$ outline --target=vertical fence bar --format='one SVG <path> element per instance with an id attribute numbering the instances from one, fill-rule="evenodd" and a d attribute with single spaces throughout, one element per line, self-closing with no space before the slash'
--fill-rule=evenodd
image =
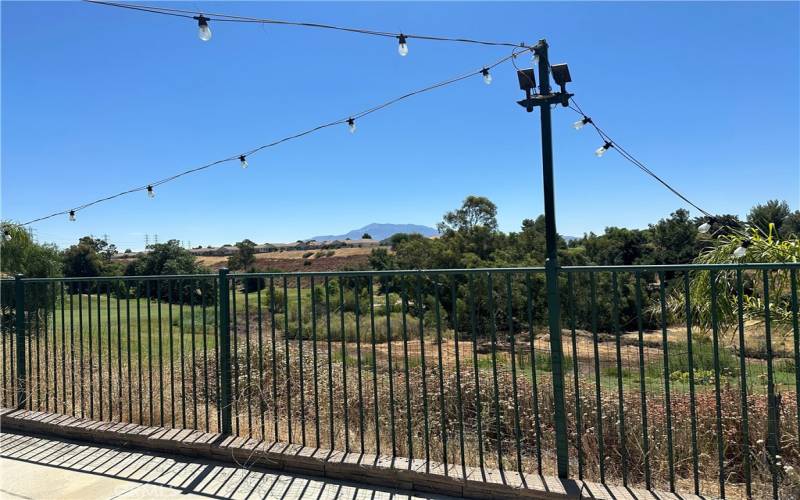
<path id="1" fill-rule="evenodd" d="M 779 468 L 776 464 L 779 447 L 779 441 L 778 437 L 779 431 L 779 411 L 775 391 L 772 342 L 771 335 L 771 315 L 769 281 L 769 270 L 763 270 L 764 304 L 764 316 L 767 370 L 768 414 L 768 450 L 770 462 L 770 468 L 772 475 L 772 481 L 773 499 L 779 498 L 779 487 L 778 478 Z M 721 496 L 724 496 L 724 490 Z"/>
<path id="2" fill-rule="evenodd" d="M 25 285 L 22 274 L 15 275 L 15 320 L 16 346 L 16 372 L 15 374 L 17 382 L 16 386 L 17 390 L 16 395 L 17 400 L 16 408 L 20 410 L 24 409 L 27 401 L 27 382 L 25 352 Z"/>
<path id="3" fill-rule="evenodd" d="M 598 445 L 598 457 L 600 477 L 600 482 L 605 484 L 605 451 L 602 409 L 601 378 L 598 330 L 597 289 L 597 283 L 596 274 L 593 270 L 590 274 L 590 294 L 591 326 L 593 338 L 594 371 L 595 377 L 596 433 L 595 434 Z"/>
<path id="4" fill-rule="evenodd" d="M 305 412 L 306 408 L 305 401 L 304 369 L 303 340 L 302 301 L 302 288 L 300 275 L 296 277 L 297 297 L 297 333 L 299 369 L 300 414 L 301 424 L 301 442 L 302 446 L 306 446 L 306 425 Z M 362 444 L 362 452 L 363 450 L 363 442 Z"/>
<path id="5" fill-rule="evenodd" d="M 271 364 L 272 378 L 271 376 L 272 384 L 273 427 L 274 435 L 274 441 L 278 442 L 279 438 L 278 405 L 277 402 L 277 346 L 276 340 L 275 293 L 274 278 L 270 276 L 270 311 L 271 333 L 271 349 L 272 359 Z"/>
<path id="6" fill-rule="evenodd" d="M 163 343 L 162 320 L 162 308 L 161 304 L 162 300 L 162 296 L 161 281 L 157 281 L 156 297 L 157 303 L 158 339 L 158 361 L 159 383 L 159 415 L 160 413 L 159 425 L 164 426 L 164 382 L 163 359 Z M 118 341 L 121 337 L 120 332 L 118 332 Z M 167 285 L 169 286 L 169 281 L 167 281 Z"/>
<path id="7" fill-rule="evenodd" d="M 389 383 L 389 400 L 390 422 L 392 449 L 392 456 L 393 458 L 397 455 L 395 420 L 394 385 L 392 345 L 393 341 L 391 329 L 391 317 L 392 307 L 390 301 L 389 285 L 384 283 L 385 291 L 386 324 L 387 338 L 388 373 Z"/>
<path id="8" fill-rule="evenodd" d="M 91 290 L 87 283 L 87 300 L 88 336 L 88 344 L 87 348 L 88 352 L 89 391 L 89 418 L 94 419 L 94 388 L 93 381 L 94 377 L 93 360 L 93 348 L 92 309 L 92 297 Z M 53 344 L 54 352 L 54 360 L 55 358 L 55 335 Z M 54 365 L 54 384 L 55 382 L 55 367 Z M 53 320 L 55 326 L 55 310 Z"/>
<path id="9" fill-rule="evenodd" d="M 372 277 L 368 277 L 368 287 L 370 314 L 371 344 L 373 388 L 373 409 L 375 421 L 375 437 L 376 447 L 375 454 L 379 457 L 381 453 L 380 428 L 380 409 L 378 399 L 377 355 L 376 346 L 376 333 L 374 307 L 374 298 L 373 281 Z M 313 276 L 312 279 L 312 297 L 314 296 L 313 289 Z M 315 383 L 315 398 L 316 396 L 316 381 Z M 316 371 L 316 357 L 314 365 Z M 312 302 L 312 310 L 313 312 L 313 300 Z M 315 374 L 315 382 L 316 380 L 316 372 Z"/>
<path id="10" fill-rule="evenodd" d="M 148 410 L 149 424 L 153 426 L 153 378 L 152 333 L 151 292 L 151 281 L 147 279 L 146 283 L 147 326 L 147 335 L 148 379 Z"/>
<path id="11" fill-rule="evenodd" d="M 407 295 L 408 289 L 407 283 L 404 279 L 402 291 L 402 323 L 403 345 L 404 369 L 405 395 L 406 408 L 407 440 L 407 448 L 408 458 L 413 460 L 413 443 L 411 417 L 410 382 L 409 379 L 409 363 L 408 346 L 407 317 L 408 302 Z"/>
<path id="12" fill-rule="evenodd" d="M 512 273 L 506 274 L 506 288 L 508 335 L 510 339 L 510 348 L 512 375 L 512 393 L 514 412 L 514 424 L 517 470 L 519 474 L 523 474 L 522 463 L 521 440 L 520 415 L 518 398 L 516 356 L 515 333 L 513 315 L 512 290 Z"/>
<path id="13" fill-rule="evenodd" d="M 115 296 L 117 319 L 117 330 L 116 334 L 117 340 L 117 373 L 118 377 L 117 394 L 118 402 L 117 402 L 120 421 L 124 421 L 123 412 L 123 390 L 122 347 L 122 325 L 121 302 L 120 290 L 121 286 L 121 282 L 116 280 L 115 285 Z M 163 426 L 163 409 L 160 424 Z M 160 314 L 159 316 L 159 333 L 160 331 Z"/>
<path id="14" fill-rule="evenodd" d="M 248 278 L 243 278 L 242 283 L 244 299 L 245 331 L 245 352 L 246 360 L 245 364 L 247 385 L 246 392 L 247 396 L 248 434 L 251 438 L 253 434 L 252 401 L 251 362 L 250 332 L 249 305 Z M 194 343 L 193 348 L 194 351 Z"/>
<path id="15" fill-rule="evenodd" d="M 494 397 L 495 423 L 497 438 L 498 462 L 498 469 L 502 472 L 504 469 L 502 457 L 503 455 L 503 439 L 501 423 L 499 396 L 499 389 L 497 365 L 497 339 L 495 319 L 495 308 L 492 277 L 491 272 L 487 272 L 487 294 L 489 322 L 489 329 L 491 345 L 491 355 Z"/>
<path id="16" fill-rule="evenodd" d="M 63 281 L 60 285 L 61 313 L 61 325 L 60 329 L 61 335 L 61 365 L 62 399 L 62 406 L 60 410 L 62 413 L 66 413 L 67 408 L 66 360 L 67 352 L 66 329 L 65 294 L 65 286 Z M 19 344 L 18 349 L 24 347 L 24 344 Z M 102 415 L 102 405 L 101 407 L 101 415 L 100 419 L 103 420 Z M 98 318 L 99 316 L 99 309 L 98 311 Z"/>
<path id="17" fill-rule="evenodd" d="M 744 469 L 746 493 L 748 498 L 752 498 L 751 471 L 751 464 L 750 449 L 748 400 L 747 391 L 747 370 L 745 345 L 744 314 L 744 294 L 742 274 L 742 270 L 737 268 L 736 273 L 737 297 L 737 310 L 740 354 L 739 358 L 740 378 L 741 414 L 742 422 L 742 440 L 744 463 Z M 698 488 L 696 479 L 696 489 Z"/>
<path id="18" fill-rule="evenodd" d="M 621 333 L 619 323 L 619 293 L 618 274 L 612 271 L 612 326 L 615 338 L 618 403 L 619 418 L 618 423 L 618 429 L 620 440 L 621 463 L 623 486 L 628 486 L 628 461 L 627 442 L 625 420 L 623 386 L 623 379 L 621 353 Z"/>
<path id="19" fill-rule="evenodd" d="M 325 317 L 327 340 L 328 382 L 329 424 L 329 432 L 330 448 L 332 451 L 335 447 L 334 416 L 333 385 L 332 350 L 332 339 L 330 309 L 330 288 L 329 277 L 325 276 L 324 280 L 325 298 Z"/>
<path id="20" fill-rule="evenodd" d="M 687 348 L 689 379 L 690 403 L 690 426 L 692 449 L 692 459 L 694 490 L 695 494 L 700 495 L 699 470 L 699 459 L 697 437 L 697 421 L 695 401 L 695 381 L 693 347 L 692 326 L 691 285 L 688 270 L 684 275 L 684 286 L 685 308 L 687 339 Z M 744 356 L 743 350 L 741 355 Z M 748 456 L 745 460 L 749 460 Z"/>
<path id="21" fill-rule="evenodd" d="M 709 283 L 711 290 L 711 309 L 712 331 L 712 340 L 715 394 L 716 414 L 715 425 L 716 423 L 719 482 L 719 494 L 721 498 L 725 498 L 725 480 L 724 445 L 722 431 L 721 390 L 720 377 L 719 340 L 718 313 L 717 311 L 718 295 L 716 280 L 717 273 L 713 270 L 709 272 Z"/>
<path id="22" fill-rule="evenodd" d="M 96 289 L 97 313 L 97 350 L 98 358 L 97 362 L 98 374 L 98 392 L 99 418 L 102 422 L 104 413 L 103 412 L 103 371 L 102 348 L 102 320 L 101 313 L 102 309 L 101 302 L 101 287 L 99 282 L 95 282 Z M 62 309 L 62 327 L 63 325 L 63 307 Z M 63 395 L 66 395 L 65 388 L 62 391 Z"/>
<path id="23" fill-rule="evenodd" d="M 578 359 L 576 321 L 574 282 L 574 274 L 568 271 L 567 277 L 568 309 L 569 313 L 573 361 L 572 359 L 573 368 L 576 426 L 576 445 L 578 457 L 578 478 L 582 480 L 584 476 L 583 435 L 582 408 L 581 404 Z M 533 330 L 531 325 L 530 337 L 532 343 L 533 335 Z M 533 356 L 533 346 L 531 352 Z"/>
<path id="24" fill-rule="evenodd" d="M 233 392 L 232 397 L 233 411 L 235 419 L 235 433 L 240 436 L 240 410 L 239 401 L 240 397 L 239 384 L 239 354 L 238 340 L 239 336 L 238 331 L 238 314 L 236 300 L 236 279 L 233 275 L 230 279 L 230 292 L 227 298 L 231 303 L 229 312 L 233 315 L 229 318 L 232 323 L 233 350 L 232 348 L 233 362 Z M 288 306 L 287 308 L 287 317 L 288 315 Z"/>
<path id="25" fill-rule="evenodd" d="M 70 338 L 70 382 L 71 388 L 70 392 L 71 402 L 71 412 L 72 416 L 76 416 L 75 399 L 76 394 L 75 375 L 75 343 L 74 320 L 73 296 L 74 291 L 73 287 L 70 287 L 69 299 L 70 310 L 69 314 L 70 324 L 69 332 Z"/>
<path id="26" fill-rule="evenodd" d="M 451 316 L 451 320 L 454 333 L 455 358 L 456 380 L 456 389 L 457 407 L 459 427 L 459 440 L 460 460 L 463 480 L 467 478 L 464 435 L 464 421 L 461 374 L 459 334 L 457 310 L 457 277 L 454 275 L 451 282 L 451 301 L 452 305 Z"/>
<path id="27" fill-rule="evenodd" d="M 219 305 L 219 356 L 221 407 L 221 427 L 223 435 L 232 435 L 231 399 L 231 378 L 230 363 L 231 349 L 230 342 L 229 305 L 229 292 L 228 269 L 221 268 L 218 275 Z"/>
<path id="28" fill-rule="evenodd" d="M 535 432 L 536 456 L 537 470 L 538 474 L 542 475 L 542 448 L 541 444 L 542 438 L 541 423 L 539 403 L 538 378 L 536 367 L 535 336 L 534 332 L 533 293 L 532 282 L 530 273 L 526 273 L 526 301 L 527 319 L 529 331 L 530 365 L 532 402 Z"/>
<path id="29" fill-rule="evenodd" d="M 41 412 L 41 370 L 40 355 L 41 347 L 40 343 L 41 331 L 41 319 L 38 310 L 35 315 L 36 326 L 35 335 L 36 365 L 36 394 L 37 410 Z M 81 411 L 83 411 L 83 407 L 81 405 Z"/>
<path id="30" fill-rule="evenodd" d="M 797 427 L 796 425 L 797 436 L 800 437 L 800 325 L 798 319 L 798 303 L 797 280 L 796 270 L 792 268 L 790 272 L 791 304 L 792 323 L 793 333 L 794 363 L 795 369 L 795 388 L 796 394 L 795 398 L 797 419 Z"/>
<path id="31" fill-rule="evenodd" d="M 111 309 L 110 282 L 106 282 L 106 329 L 107 349 L 108 361 L 107 359 L 108 375 L 108 391 L 109 401 L 108 408 L 109 420 L 113 420 L 113 415 L 114 411 L 113 404 L 113 369 L 112 365 L 113 359 L 112 352 L 113 354 L 112 345 L 113 347 L 111 328 L 112 328 L 111 313 Z M 152 421 L 152 413 L 151 415 L 151 423 Z M 151 393 L 151 400 L 152 398 L 152 391 Z"/>
<path id="32" fill-rule="evenodd" d="M 447 420 L 445 412 L 444 384 L 443 377 L 442 328 L 441 320 L 439 282 L 433 277 L 435 292 L 435 308 L 436 330 L 436 338 L 438 358 L 439 392 L 440 418 L 442 449 L 442 458 L 445 475 L 449 475 L 447 443 L 448 433 Z"/>
<path id="33" fill-rule="evenodd" d="M 292 431 L 293 416 L 292 409 L 292 390 L 290 366 L 289 322 L 289 298 L 287 278 L 285 275 L 282 281 L 283 286 L 284 310 L 284 321 L 283 330 L 285 353 L 285 372 L 286 384 L 287 420 L 288 442 L 292 443 L 293 436 Z M 343 330 L 344 320 L 342 316 L 342 328 Z"/>
<path id="34" fill-rule="evenodd" d="M 421 395 L 423 404 L 423 418 L 424 432 L 423 436 L 424 440 L 426 468 L 426 473 L 430 471 L 430 445 L 429 422 L 428 404 L 426 376 L 426 361 L 424 331 L 424 307 L 421 289 L 421 285 L 422 275 L 419 275 L 415 281 L 415 298 L 417 309 L 420 344 L 421 372 L 422 382 L 422 391 Z"/>
<path id="35" fill-rule="evenodd" d="M 126 329 L 127 351 L 127 374 L 128 396 L 128 421 L 133 424 L 133 411 L 132 388 L 133 384 L 132 373 L 132 356 L 131 333 L 130 297 L 130 287 L 126 281 L 125 285 L 126 311 Z"/>
<path id="36" fill-rule="evenodd" d="M 642 301 L 643 303 L 641 280 L 641 273 L 635 272 L 635 300 L 637 321 L 638 337 L 640 393 L 642 432 L 642 441 L 645 470 L 645 482 L 647 491 L 651 489 L 651 477 L 650 456 L 648 426 L 648 417 L 646 387 L 644 345 L 644 331 L 642 313 Z"/>
<path id="37" fill-rule="evenodd" d="M 195 297 L 198 284 L 197 280 L 189 282 L 190 304 L 190 311 L 191 319 L 190 323 L 191 339 L 191 348 L 192 394 L 192 402 L 193 424 L 193 429 L 199 429 L 197 424 L 198 416 L 197 393 L 196 348 L 196 330 L 195 307 Z M 160 320 L 159 322 L 159 331 L 160 329 Z M 160 332 L 159 339 L 160 341 Z M 159 314 L 160 317 L 160 309 Z"/>
<path id="38" fill-rule="evenodd" d="M 349 420 L 348 409 L 349 405 L 347 393 L 347 356 L 346 343 L 345 320 L 344 312 L 345 306 L 345 300 L 343 280 L 340 276 L 338 281 L 339 295 L 340 328 L 341 342 L 342 370 L 343 410 L 343 414 L 344 424 L 343 429 L 345 441 L 345 451 L 350 452 L 349 439 Z"/>
<path id="39" fill-rule="evenodd" d="M 174 297 L 172 291 L 173 288 L 171 280 L 168 284 L 168 294 L 169 310 L 168 314 L 169 328 L 169 349 L 168 349 L 170 361 L 170 371 L 171 419 L 171 424 L 174 429 L 176 423 L 175 418 L 175 382 L 174 377 L 175 373 L 174 360 L 174 345 L 173 310 L 173 303 Z"/>
<path id="40" fill-rule="evenodd" d="M 478 441 L 478 448 L 479 466 L 483 475 L 484 473 L 484 464 L 483 441 L 481 409 L 479 366 L 478 359 L 478 346 L 476 322 L 476 318 L 473 275 L 471 273 L 468 278 L 468 303 L 470 318 L 470 330 L 472 341 L 472 357 L 475 387 L 476 428 Z"/>
<path id="41" fill-rule="evenodd" d="M 48 336 L 49 326 L 48 322 L 50 314 L 45 310 L 44 317 L 44 328 L 43 332 L 44 346 L 44 376 L 45 386 L 44 391 L 45 407 L 45 411 L 49 412 L 50 385 L 49 380 L 49 357 Z M 4 377 L 3 388 L 6 389 L 5 380 L 5 369 L 6 355 L 5 350 L 6 346 L 5 335 L 3 337 L 3 362 L 4 360 L 3 371 Z M 5 399 L 8 395 L 4 394 L 4 405 L 10 406 L 8 402 Z M 13 378 L 13 374 L 9 374 L 9 378 Z M 43 295 L 47 293 L 45 288 Z M 49 286 L 53 286 L 51 283 Z"/>
<path id="42" fill-rule="evenodd" d="M 258 337 L 257 341 L 258 349 L 259 377 L 258 380 L 259 409 L 260 417 L 261 439 L 266 440 L 265 427 L 266 429 L 265 416 L 266 409 L 265 406 L 265 398 L 263 391 L 262 383 L 264 380 L 264 367 L 263 328 L 262 303 L 262 293 L 263 278 L 257 278 L 256 284 L 257 294 L 257 306 Z"/>
<path id="43" fill-rule="evenodd" d="M 357 367 L 357 381 L 359 408 L 359 425 L 360 447 L 361 452 L 364 453 L 364 435 L 365 431 L 364 412 L 364 404 L 362 380 L 362 367 L 361 344 L 360 321 L 360 301 L 359 278 L 354 276 L 354 291 L 355 327 L 356 345 Z"/>
<path id="44" fill-rule="evenodd" d="M 317 335 L 317 302 L 316 287 L 313 274 L 310 278 L 311 300 L 311 321 L 312 319 L 311 329 L 313 356 L 314 405 L 315 427 L 315 444 L 318 449 L 320 446 L 320 423 L 319 400 L 318 360 Z"/>
<path id="45" fill-rule="evenodd" d="M 201 290 L 201 299 L 203 331 L 202 335 L 203 349 L 203 371 L 205 424 L 206 432 L 210 432 L 210 419 L 209 410 L 210 412 L 209 397 L 208 356 L 208 336 L 207 313 L 207 302 L 208 282 L 204 280 Z M 170 308 L 172 304 L 168 304 Z"/>
<path id="46" fill-rule="evenodd" d="M 670 491 L 675 493 L 674 455 L 673 442 L 672 409 L 671 403 L 670 372 L 669 347 L 667 323 L 666 288 L 666 279 L 665 274 L 662 270 L 659 274 L 659 290 L 660 312 L 662 335 L 663 363 L 664 373 L 664 391 L 667 429 L 668 467 Z"/>

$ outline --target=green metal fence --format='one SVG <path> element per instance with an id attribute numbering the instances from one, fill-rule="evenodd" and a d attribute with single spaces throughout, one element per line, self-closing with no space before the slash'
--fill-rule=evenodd
<path id="1" fill-rule="evenodd" d="M 19 277 L 2 281 L 2 405 L 104 420 L 196 429 L 323 448 L 420 459 L 447 464 L 446 471 L 476 467 L 556 476 L 557 439 L 567 438 L 570 476 L 605 483 L 718 496 L 787 497 L 800 491 L 800 432 L 797 272 L 800 264 L 756 265 L 572 267 L 559 268 L 563 359 L 550 356 L 544 268 L 308 273 L 219 274 L 214 275 L 40 279 Z M 559 364 L 565 377 L 566 436 L 558 436 L 553 407 L 553 373 Z"/>

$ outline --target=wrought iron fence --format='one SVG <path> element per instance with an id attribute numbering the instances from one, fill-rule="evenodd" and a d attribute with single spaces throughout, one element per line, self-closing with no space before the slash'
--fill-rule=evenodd
<path id="1" fill-rule="evenodd" d="M 800 431 L 797 274 L 800 264 L 755 265 L 567 267 L 559 269 L 562 309 L 562 359 L 551 355 L 543 268 L 235 274 L 171 276 L 39 279 L 20 277 L 2 282 L 2 405 L 61 413 L 95 419 L 204 430 L 330 449 L 422 459 L 462 469 L 474 467 L 556 475 L 557 439 L 566 438 L 571 476 L 605 483 L 724 496 L 784 496 L 800 492 Z M 556 436 L 553 373 L 562 367 L 567 436 Z"/>

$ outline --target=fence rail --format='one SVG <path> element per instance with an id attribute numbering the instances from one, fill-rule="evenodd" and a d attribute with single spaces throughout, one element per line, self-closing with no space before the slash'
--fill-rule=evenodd
<path id="1" fill-rule="evenodd" d="M 569 267 L 559 268 L 563 358 L 553 360 L 548 331 L 544 268 L 236 274 L 42 279 L 21 277 L 2 281 L 2 406 L 58 412 L 95 419 L 204 430 L 331 449 L 423 459 L 462 468 L 483 467 L 555 476 L 558 458 L 568 460 L 571 476 L 608 483 L 722 496 L 782 497 L 800 493 L 800 403 L 800 332 L 798 327 L 797 264 L 748 264 L 744 265 Z M 566 436 L 559 436 L 553 413 L 554 387 L 562 387 L 566 407 Z M 555 364 L 563 368 L 564 384 L 552 383 Z M 558 457 L 557 439 L 568 441 L 567 457 Z"/>

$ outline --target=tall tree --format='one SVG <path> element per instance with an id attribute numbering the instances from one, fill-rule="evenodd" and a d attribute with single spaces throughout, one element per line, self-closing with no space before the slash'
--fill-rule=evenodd
<path id="1" fill-rule="evenodd" d="M 752 207 L 747 217 L 748 222 L 766 234 L 768 234 L 770 224 L 774 224 L 775 229 L 782 238 L 784 236 L 781 230 L 783 226 L 785 219 L 791 215 L 791 211 L 786 201 L 774 200 L 770 200 L 763 204 L 758 204 Z"/>

